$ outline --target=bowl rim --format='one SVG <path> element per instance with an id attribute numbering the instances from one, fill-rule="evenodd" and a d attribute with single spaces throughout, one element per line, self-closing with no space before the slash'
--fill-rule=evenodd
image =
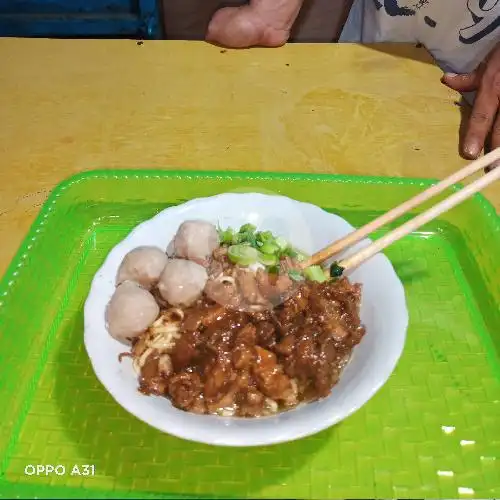
<path id="1" fill-rule="evenodd" d="M 84 345 L 96 378 L 118 405 L 139 420 L 160 431 L 187 441 L 225 447 L 246 447 L 265 446 L 294 441 L 310 436 L 333 426 L 346 419 L 357 411 L 369 401 L 385 385 L 395 369 L 403 353 L 406 340 L 409 317 L 404 287 L 396 272 L 392 263 L 383 253 L 377 254 L 383 258 L 388 269 L 393 273 L 394 283 L 401 300 L 400 308 L 401 314 L 400 323 L 397 329 L 400 333 L 391 349 L 392 355 L 390 360 L 385 364 L 384 373 L 370 388 L 363 399 L 352 406 L 340 416 L 326 415 L 319 423 L 307 427 L 301 426 L 299 431 L 282 434 L 276 434 L 265 439 L 253 436 L 249 440 L 248 435 L 234 439 L 215 439 L 208 433 L 197 433 L 196 437 L 178 426 L 173 429 L 147 418 L 149 413 L 141 410 L 145 405 L 136 404 L 128 399 L 121 396 L 117 390 L 110 384 L 106 383 L 104 372 L 96 362 L 97 358 L 93 356 L 94 344 L 89 341 L 89 316 L 100 271 L 109 263 L 113 256 L 124 244 L 147 225 L 154 224 L 155 220 L 165 217 L 165 212 L 179 212 L 197 204 L 212 201 L 225 197 L 258 196 L 266 199 L 270 198 L 286 200 L 295 204 L 308 206 L 325 213 L 340 220 L 350 231 L 356 229 L 350 223 L 338 215 L 331 213 L 312 203 L 301 201 L 282 195 L 253 192 L 228 192 L 204 197 L 194 198 L 181 204 L 165 208 L 152 217 L 139 223 L 119 242 L 112 247 L 94 275 L 84 306 Z M 206 420 L 223 420 L 227 422 L 232 420 L 245 421 L 250 425 L 257 425 L 264 420 L 276 419 L 280 414 L 256 418 L 226 417 L 207 415 L 195 415 Z M 188 419 L 191 414 L 178 409 L 172 406 L 173 409 L 184 414 Z M 290 410 L 284 413 L 290 414 L 301 408 Z M 166 399 L 159 396 L 146 396 L 150 398 L 157 398 Z"/>

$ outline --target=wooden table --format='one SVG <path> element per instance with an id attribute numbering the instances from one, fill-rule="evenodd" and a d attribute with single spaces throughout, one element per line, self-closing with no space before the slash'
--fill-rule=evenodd
<path id="1" fill-rule="evenodd" d="M 439 83 L 440 73 L 424 50 L 404 45 L 363 46 L 351 45 L 290 45 L 284 48 L 243 51 L 227 51 L 201 43 L 163 41 L 4 39 L 0 40 L 0 151 L 2 180 L 0 187 L 0 276 L 4 272 L 50 189 L 65 178 L 80 171 L 99 168 L 167 168 L 224 169 L 361 174 L 420 177 L 444 177 L 464 163 L 456 153 L 460 114 L 456 94 Z M 485 193 L 498 210 L 500 206 L 500 186 L 495 185 Z"/>

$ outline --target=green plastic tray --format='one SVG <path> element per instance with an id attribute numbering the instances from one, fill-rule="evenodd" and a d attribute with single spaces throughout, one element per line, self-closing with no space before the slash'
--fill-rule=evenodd
<path id="1" fill-rule="evenodd" d="M 61 184 L 50 196 L 0 285 L 0 496 L 12 498 L 135 497 L 337 498 L 500 498 L 500 225 L 498 216 L 486 200 L 479 195 L 393 245 L 387 252 L 405 286 L 411 318 L 405 351 L 392 377 L 373 399 L 349 419 L 317 435 L 293 443 L 252 449 L 219 448 L 191 443 L 158 432 L 123 411 L 96 380 L 83 346 L 82 308 L 93 276 L 107 254 L 134 226 L 165 208 L 193 198 L 231 191 L 258 191 L 278 193 L 313 203 L 337 213 L 358 227 L 430 185 L 434 181 L 384 178 L 220 172 L 139 171 L 101 171 L 79 175 Z M 29 474 L 38 465 L 58 466 L 59 475 Z M 94 475 L 71 474 L 76 464 L 83 474 L 85 464 L 94 467 Z"/>

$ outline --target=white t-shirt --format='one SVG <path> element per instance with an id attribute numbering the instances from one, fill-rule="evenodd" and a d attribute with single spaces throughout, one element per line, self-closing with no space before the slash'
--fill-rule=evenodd
<path id="1" fill-rule="evenodd" d="M 500 40 L 500 0 L 356 0 L 340 39 L 341 42 L 360 42 L 364 43 L 391 42 L 410 42 L 423 44 L 435 58 L 436 62 L 445 72 L 464 73 L 474 70 Z"/>

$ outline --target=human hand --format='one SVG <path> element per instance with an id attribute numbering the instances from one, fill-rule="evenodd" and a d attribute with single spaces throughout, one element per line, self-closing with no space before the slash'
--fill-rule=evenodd
<path id="1" fill-rule="evenodd" d="M 254 46 L 273 47 L 278 47 L 285 44 L 288 40 L 293 23 L 298 14 L 303 0 L 252 0 L 250 4 L 239 7 L 227 7 L 219 9 L 211 19 L 205 40 L 230 48 L 245 48 Z"/>
<path id="2" fill-rule="evenodd" d="M 471 115 L 468 122 L 463 143 L 462 152 L 465 157 L 473 159 L 478 157 L 485 144 L 488 135 L 491 131 L 491 144 L 492 150 L 500 146 L 500 42 L 482 63 L 471 73 L 457 75 L 448 73 L 443 76 L 441 81 L 451 89 L 461 92 L 477 91 Z"/>

